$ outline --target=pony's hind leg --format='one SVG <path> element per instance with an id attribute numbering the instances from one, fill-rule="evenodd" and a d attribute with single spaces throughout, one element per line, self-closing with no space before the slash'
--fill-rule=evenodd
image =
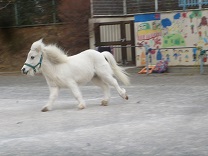
<path id="1" fill-rule="evenodd" d="M 102 75 L 102 80 L 115 88 L 119 94 L 122 98 L 128 100 L 128 95 L 126 94 L 126 90 L 125 89 L 120 87 L 117 81 L 111 74 L 105 73 L 105 75 Z"/>
<path id="2" fill-rule="evenodd" d="M 94 76 L 96 77 L 93 77 L 92 82 L 103 90 L 104 96 L 102 101 L 101 102 L 102 107 L 103 106 L 107 106 L 110 99 L 110 89 L 108 84 L 103 81 L 102 82 L 102 78 L 101 80 L 98 76 Z"/>
<path id="3" fill-rule="evenodd" d="M 57 97 L 58 97 L 59 89 L 58 87 L 49 87 L 50 91 L 49 100 L 47 104 L 42 108 L 42 112 L 44 112 L 48 111 L 52 109 L 52 106 Z"/>

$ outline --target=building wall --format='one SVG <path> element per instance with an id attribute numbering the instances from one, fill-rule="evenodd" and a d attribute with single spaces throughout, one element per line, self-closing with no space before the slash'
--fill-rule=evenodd
<path id="1" fill-rule="evenodd" d="M 201 46 L 204 50 L 208 50 L 208 25 L 207 21 L 208 15 L 208 10 L 195 10 L 193 11 L 181 12 L 163 13 L 159 13 L 143 14 L 135 15 L 135 45 L 139 46 L 139 45 L 147 47 L 153 49 L 150 51 L 149 60 L 150 64 L 156 64 L 160 60 L 168 60 L 170 66 L 183 65 L 185 66 L 190 65 L 195 65 L 200 64 L 200 60 L 199 56 L 200 52 L 197 48 L 192 48 Z M 145 47 L 136 47 L 136 66 L 143 66 L 146 64 L 145 55 Z M 204 64 L 208 64 L 207 62 Z M 167 48 L 169 49 L 162 49 Z"/>

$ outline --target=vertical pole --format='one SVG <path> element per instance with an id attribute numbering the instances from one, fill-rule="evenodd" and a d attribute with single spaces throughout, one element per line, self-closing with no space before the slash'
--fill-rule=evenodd
<path id="1" fill-rule="evenodd" d="M 203 65 L 204 65 L 203 59 L 203 55 L 201 55 L 200 61 L 201 59 L 200 66 L 200 74 L 203 74 L 204 73 L 204 69 Z"/>
<path id="2" fill-rule="evenodd" d="M 121 38 L 121 42 L 120 40 L 121 44 L 122 48 L 121 47 L 122 53 L 122 61 L 125 66 L 127 59 L 126 43 L 126 28 L 125 30 L 126 26 L 125 28 L 125 22 L 120 22 L 120 28 Z"/>
<path id="3" fill-rule="evenodd" d="M 185 11 L 186 7 L 186 0 L 183 0 L 183 11 Z"/>
<path id="4" fill-rule="evenodd" d="M 134 26 L 134 21 L 131 21 L 130 24 L 131 38 L 131 46 L 132 60 L 133 64 L 136 64 L 136 60 L 135 47 L 135 39 Z"/>
<path id="5" fill-rule="evenodd" d="M 148 76 L 149 72 L 149 68 L 148 55 L 148 49 L 146 52 L 146 71 L 147 71 L 146 73 Z"/>
<path id="6" fill-rule="evenodd" d="M 148 60 L 149 49 L 148 45 L 145 45 L 145 49 L 146 63 L 146 72 L 147 70 L 146 75 L 150 74 L 149 73 L 149 58 Z"/>
<path id="7" fill-rule="evenodd" d="M 19 25 L 18 16 L 17 2 L 16 0 L 14 3 L 15 19 L 15 23 L 17 27 Z"/>
<path id="8" fill-rule="evenodd" d="M 202 9 L 202 0 L 198 0 L 199 9 Z"/>
<path id="9" fill-rule="evenodd" d="M 91 18 L 92 18 L 94 13 L 93 10 L 94 9 L 93 6 L 93 0 L 90 0 L 91 12 Z"/>
<path id="10" fill-rule="evenodd" d="M 127 13 L 127 9 L 126 0 L 123 0 L 123 14 L 126 15 Z"/>
<path id="11" fill-rule="evenodd" d="M 52 4 L 53 12 L 53 23 L 56 23 L 56 17 L 55 4 L 55 0 L 52 0 Z"/>
<path id="12" fill-rule="evenodd" d="M 158 0 L 155 0 L 155 12 L 158 12 Z"/>

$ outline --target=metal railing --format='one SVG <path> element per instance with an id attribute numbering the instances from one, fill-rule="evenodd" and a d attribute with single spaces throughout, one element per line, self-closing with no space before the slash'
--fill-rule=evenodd
<path id="1" fill-rule="evenodd" d="M 155 12 L 169 11 L 178 10 L 193 9 L 197 9 L 208 8 L 208 0 L 159 0 L 91 0 L 91 7 L 92 17 L 97 16 L 120 16 L 136 14 L 140 13 Z"/>
<path id="2" fill-rule="evenodd" d="M 13 1 L 9 1 L 3 0 L 5 1 L 0 1 L 0 27 L 25 26 L 31 25 L 29 26 L 37 25 L 41 25 L 55 23 L 59 23 L 58 15 L 57 14 L 57 5 L 58 1 L 56 0 L 40 0 L 36 1 L 24 0 L 26 1 L 19 0 Z"/>
<path id="3" fill-rule="evenodd" d="M 201 8 L 202 10 L 202 5 L 208 5 L 208 0 L 179 0 L 179 6 L 184 8 L 182 9 L 184 10 L 188 7 L 198 6 L 200 10 Z"/>

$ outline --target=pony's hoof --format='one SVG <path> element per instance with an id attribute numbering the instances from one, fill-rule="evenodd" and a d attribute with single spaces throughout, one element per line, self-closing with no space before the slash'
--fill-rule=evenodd
<path id="1" fill-rule="evenodd" d="M 79 104 L 78 108 L 80 109 L 84 109 L 86 106 L 83 104 Z"/>
<path id="2" fill-rule="evenodd" d="M 125 99 L 128 100 L 130 98 L 126 95 Z"/>
<path id="3" fill-rule="evenodd" d="M 48 107 L 44 107 L 41 111 L 44 112 L 46 112 L 50 110 Z"/>
<path id="4" fill-rule="evenodd" d="M 108 101 L 104 100 L 101 101 L 101 106 L 108 106 Z"/>

